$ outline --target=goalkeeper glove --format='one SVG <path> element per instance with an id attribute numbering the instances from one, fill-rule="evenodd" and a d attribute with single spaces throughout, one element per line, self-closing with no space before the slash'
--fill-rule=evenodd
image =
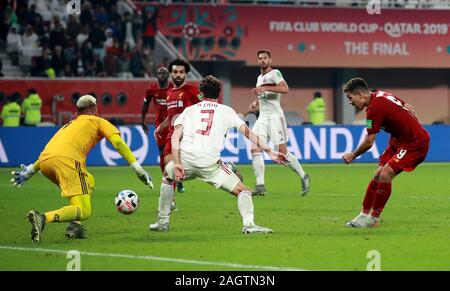
<path id="1" fill-rule="evenodd" d="M 144 184 L 149 186 L 151 190 L 154 187 L 151 176 L 140 166 L 138 162 L 133 162 L 135 163 L 131 164 L 132 169 L 134 170 L 137 176 Z"/>
<path id="2" fill-rule="evenodd" d="M 19 188 L 28 180 L 35 174 L 34 165 L 32 164 L 26 166 L 22 163 L 20 166 L 22 170 L 20 171 L 11 171 L 12 179 L 10 180 L 13 185 L 14 186 Z"/>

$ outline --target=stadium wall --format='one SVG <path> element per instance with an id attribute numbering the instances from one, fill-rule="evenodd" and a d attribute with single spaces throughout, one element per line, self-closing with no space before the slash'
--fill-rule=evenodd
<path id="1" fill-rule="evenodd" d="M 289 137 L 288 150 L 304 163 L 342 163 L 342 154 L 352 150 L 358 145 L 365 135 L 365 127 L 361 126 L 298 126 L 289 128 Z M 0 131 L 0 167 L 16 167 L 22 163 L 27 164 L 34 162 L 49 140 L 58 129 L 58 127 L 29 127 L 7 128 L 2 127 Z M 141 126 L 119 126 L 124 139 L 130 147 L 139 162 L 146 165 L 159 165 L 159 156 L 157 147 L 153 137 L 144 133 Z M 430 132 L 431 138 L 430 149 L 426 161 L 431 162 L 450 162 L 450 125 L 434 125 L 425 127 Z M 232 161 L 247 164 L 251 162 L 250 145 L 238 132 L 230 131 L 227 136 L 222 156 L 224 161 Z M 87 161 L 87 166 L 126 165 L 126 163 L 104 138 L 91 152 Z M 378 134 L 376 142 L 370 151 L 359 158 L 356 162 L 375 162 L 382 153 L 388 142 L 388 135 L 383 132 Z M 155 129 L 150 128 L 150 133 Z"/>
<path id="2" fill-rule="evenodd" d="M 78 79 L 62 80 L 34 79 L 13 79 L 9 80 L 0 80 L 0 90 L 4 96 L 8 96 L 16 92 L 20 94 L 22 99 L 26 98 L 28 89 L 35 88 L 43 101 L 42 113 L 45 121 L 57 122 L 57 115 L 63 112 L 75 113 L 76 109 L 74 105 L 77 99 L 81 95 L 95 93 L 98 101 L 98 109 L 101 116 L 107 118 L 120 118 L 125 123 L 140 123 L 141 110 L 146 91 L 152 84 L 157 82 L 156 79 L 147 80 L 143 79 L 134 79 L 130 80 L 118 79 Z M 155 106 L 150 106 L 146 121 L 151 122 L 155 113 Z M 52 108 L 54 96 L 63 96 L 64 98 L 56 103 L 56 107 Z M 108 92 L 111 96 L 110 103 L 102 101 L 102 97 Z M 126 101 L 122 102 L 117 98 L 122 95 L 126 97 Z M 195 85 L 199 82 L 191 82 Z M 74 94 L 78 94 L 75 99 Z"/>

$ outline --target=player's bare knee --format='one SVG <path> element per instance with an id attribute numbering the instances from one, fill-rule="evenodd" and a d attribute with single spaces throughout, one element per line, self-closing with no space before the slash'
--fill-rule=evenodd
<path id="1" fill-rule="evenodd" d="M 257 155 L 262 153 L 262 150 L 258 148 L 256 149 L 251 149 L 251 154 L 253 155 Z"/>
<path id="2" fill-rule="evenodd" d="M 390 183 L 393 179 L 395 176 L 395 172 L 389 167 L 383 167 L 383 168 L 380 173 L 379 177 L 379 181 L 383 183 Z"/>
<path id="3" fill-rule="evenodd" d="M 236 184 L 236 186 L 231 193 L 232 194 L 236 196 L 237 197 L 241 192 L 246 191 L 251 192 L 251 189 L 243 184 L 243 183 L 240 182 L 237 186 Z"/>
<path id="4" fill-rule="evenodd" d="M 380 174 L 383 168 L 383 167 L 380 166 L 375 172 L 373 176 L 373 180 L 375 181 L 379 181 L 380 179 Z"/>

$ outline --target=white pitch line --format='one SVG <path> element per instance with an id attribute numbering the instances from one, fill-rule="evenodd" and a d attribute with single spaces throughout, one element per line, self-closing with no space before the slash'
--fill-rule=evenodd
<path id="1" fill-rule="evenodd" d="M 78 251 L 82 255 L 88 256 L 105 257 L 125 258 L 130 259 L 137 259 L 153 261 L 159 261 L 181 263 L 187 264 L 202 265 L 206 265 L 221 266 L 235 268 L 241 268 L 277 271 L 307 271 L 304 269 L 272 266 L 252 265 L 248 265 L 242 264 L 221 262 L 205 261 L 190 260 L 186 259 L 172 258 L 161 257 L 151 256 L 139 256 L 123 254 L 113 253 L 101 253 Z M 22 247 L 4 246 L 0 245 L 0 249 L 12 250 L 19 251 L 42 252 L 58 253 L 63 254 L 67 254 L 70 250 L 65 251 L 65 250 L 50 249 L 40 248 L 30 248 Z"/>

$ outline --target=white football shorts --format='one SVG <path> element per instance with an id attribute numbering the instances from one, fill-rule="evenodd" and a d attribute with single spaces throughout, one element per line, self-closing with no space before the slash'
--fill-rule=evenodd
<path id="1" fill-rule="evenodd" d="M 182 160 L 182 164 L 185 172 L 185 177 L 182 181 L 191 180 L 197 178 L 208 183 L 216 188 L 220 188 L 226 192 L 231 193 L 236 186 L 240 183 L 240 179 L 220 160 L 216 163 L 212 164 L 211 166 L 198 168 L 194 165 Z M 165 166 L 165 174 L 168 179 L 174 180 L 174 164 L 172 160 Z"/>
<path id="2" fill-rule="evenodd" d="M 276 115 L 272 115 L 267 117 L 264 116 L 260 116 L 255 123 L 252 129 L 255 133 L 257 135 L 261 138 L 266 142 L 271 141 L 275 145 L 283 144 L 288 142 L 289 140 L 287 132 L 287 128 L 286 121 L 284 116 Z"/>

